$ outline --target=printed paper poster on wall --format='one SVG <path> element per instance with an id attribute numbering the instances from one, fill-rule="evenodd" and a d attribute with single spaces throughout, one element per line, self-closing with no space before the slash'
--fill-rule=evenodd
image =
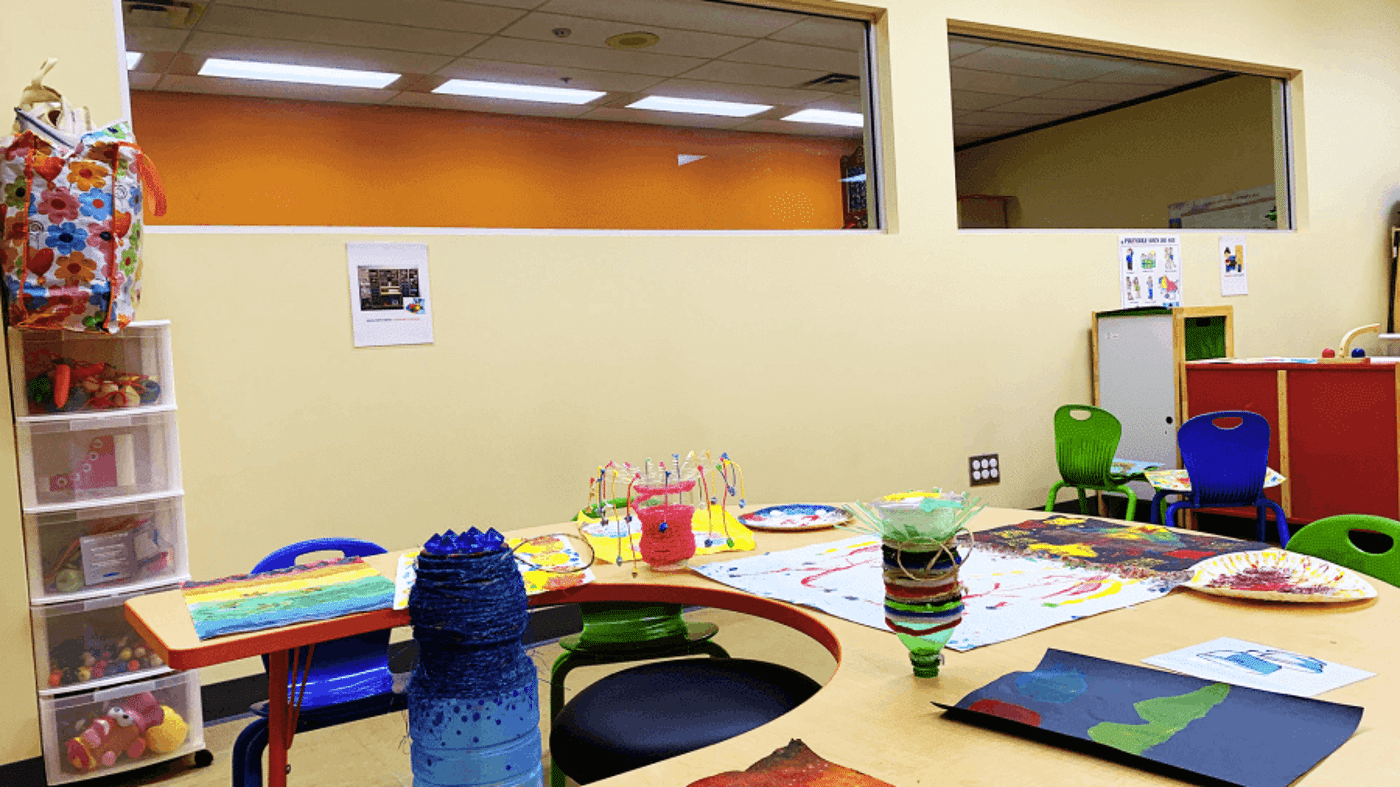
<path id="1" fill-rule="evenodd" d="M 419 344 L 433 343 L 432 313 L 430 302 L 426 245 L 395 243 L 347 243 L 347 253 L 354 343 L 355 347 Z"/>
<path id="2" fill-rule="evenodd" d="M 1182 269 L 1180 235 L 1122 235 L 1118 243 L 1119 280 L 1122 296 L 1121 301 L 1123 308 L 1148 307 L 1176 307 L 1182 305 Z"/>
<path id="3" fill-rule="evenodd" d="M 1221 273 L 1221 296 L 1248 295 L 1248 280 L 1246 264 L 1246 241 L 1244 235 L 1232 235 L 1230 236 L 1220 236 L 1218 260 Z"/>

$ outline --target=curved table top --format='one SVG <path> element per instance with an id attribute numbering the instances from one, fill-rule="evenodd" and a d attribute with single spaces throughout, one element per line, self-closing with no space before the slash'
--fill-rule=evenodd
<path id="1" fill-rule="evenodd" d="M 1400 589 L 1376 581 L 1378 598 L 1362 602 L 1311 605 L 1258 602 L 1207 595 L 1181 589 L 1150 603 L 1098 615 L 967 652 L 949 652 L 939 678 L 914 678 L 905 648 L 890 633 L 782 603 L 733 592 L 695 573 L 656 574 L 643 567 L 633 579 L 630 566 L 596 565 L 594 584 L 532 597 L 535 606 L 593 600 L 665 600 L 708 605 L 759 614 L 798 629 L 824 644 L 840 662 L 833 677 L 813 698 L 789 714 L 744 735 L 597 784 L 661 784 L 679 786 L 722 771 L 742 770 L 797 737 L 826 759 L 902 787 L 939 782 L 961 785 L 1029 786 L 1180 785 L 1176 779 L 944 718 L 931 701 L 950 703 L 1008 672 L 1034 668 L 1048 647 L 1134 664 L 1147 657 L 1225 636 L 1281 647 L 1377 673 L 1374 677 L 1322 694 L 1318 698 L 1366 708 L 1355 736 L 1297 783 L 1309 787 L 1389 783 L 1400 764 L 1400 749 L 1392 744 L 1400 732 L 1400 672 L 1389 670 L 1400 641 Z M 173 667 L 191 668 L 370 630 L 408 624 L 407 612 L 379 611 L 323 622 L 197 641 L 179 590 L 129 600 L 126 615 Z M 851 537 L 846 530 L 756 534 L 761 550 L 774 551 Z M 974 519 L 974 531 L 1046 516 L 1038 512 L 988 508 Z M 574 531 L 572 522 L 511 532 L 512 537 Z M 396 552 L 366 560 L 392 577 Z M 691 559 L 693 563 L 730 560 L 743 555 L 728 553 Z"/>

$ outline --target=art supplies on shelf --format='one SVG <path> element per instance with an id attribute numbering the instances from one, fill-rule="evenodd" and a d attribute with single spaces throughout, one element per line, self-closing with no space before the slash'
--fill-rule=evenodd
<path id="1" fill-rule="evenodd" d="M 75 600 L 166 585 L 188 579 L 181 495 L 154 496 L 115 505 L 90 506 L 35 514 L 23 513 L 28 566 L 35 567 L 29 572 L 31 602 L 40 604 Z"/>

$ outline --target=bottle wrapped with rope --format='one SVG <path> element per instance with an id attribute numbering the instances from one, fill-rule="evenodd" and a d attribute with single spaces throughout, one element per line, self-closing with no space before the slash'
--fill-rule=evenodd
<path id="1" fill-rule="evenodd" d="M 507 787 L 543 784 L 536 670 L 521 643 L 528 619 L 525 588 L 511 549 L 494 529 L 481 533 L 474 528 L 460 535 L 449 532 L 429 539 L 417 559 L 417 576 L 408 603 L 420 655 L 408 688 L 409 726 L 415 787 Z"/>

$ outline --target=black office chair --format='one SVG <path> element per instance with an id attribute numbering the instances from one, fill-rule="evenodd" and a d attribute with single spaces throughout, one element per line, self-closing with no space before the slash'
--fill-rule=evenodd
<path id="1" fill-rule="evenodd" d="M 568 702 L 552 724 L 549 749 L 554 763 L 579 784 L 587 784 L 726 740 L 780 717 L 812 696 L 821 686 L 813 679 L 788 667 L 756 660 L 699 658 L 657 662 L 627 669 L 596 681 Z"/>

